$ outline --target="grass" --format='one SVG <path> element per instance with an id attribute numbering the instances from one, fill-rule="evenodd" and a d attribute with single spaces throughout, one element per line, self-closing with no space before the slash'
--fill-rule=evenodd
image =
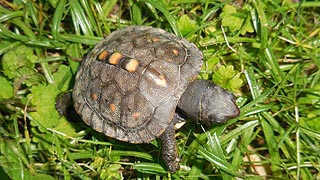
<path id="1" fill-rule="evenodd" d="M 112 0 L 102 3 L 95 1 L 69 1 L 65 0 L 33 1 L 0 1 L 0 55 L 1 59 L 0 84 L 0 179 L 127 179 L 232 179 L 236 178 L 257 179 L 320 179 L 320 152 L 319 148 L 320 132 L 319 120 L 320 114 L 320 25 L 320 1 L 302 1 L 295 4 L 289 0 L 277 1 L 260 1 L 250 0 L 239 6 L 229 1 L 199 1 L 187 0 L 166 2 L 162 0 L 120 1 Z M 184 37 L 195 43 L 204 54 L 205 64 L 199 78 L 210 79 L 236 93 L 241 111 L 240 117 L 229 121 L 225 124 L 206 127 L 190 122 L 176 133 L 182 169 L 172 174 L 168 173 L 160 159 L 158 142 L 154 141 L 149 144 L 133 145 L 106 137 L 94 131 L 79 120 L 60 117 L 54 106 L 57 95 L 72 88 L 79 62 L 75 61 L 84 57 L 97 42 L 114 30 L 133 24 L 159 27 Z"/>

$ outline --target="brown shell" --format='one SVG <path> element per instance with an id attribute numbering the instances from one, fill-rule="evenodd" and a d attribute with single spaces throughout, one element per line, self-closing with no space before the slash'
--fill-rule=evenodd
<path id="1" fill-rule="evenodd" d="M 190 82 L 194 80 L 200 71 L 203 62 L 202 54 L 194 44 L 190 43 L 186 40 L 178 37 L 161 29 L 147 26 L 128 26 L 128 27 L 115 31 L 98 43 L 84 59 L 76 77 L 76 81 L 73 92 L 73 98 L 75 109 L 85 122 L 96 130 L 116 139 L 133 143 L 142 143 L 149 142 L 161 135 L 171 122 L 173 118 L 178 101 L 184 91 Z"/>

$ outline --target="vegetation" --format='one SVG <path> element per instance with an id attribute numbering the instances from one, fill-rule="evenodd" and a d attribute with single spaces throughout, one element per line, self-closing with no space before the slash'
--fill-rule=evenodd
<path id="1" fill-rule="evenodd" d="M 266 0 L 231 1 L 179 0 L 162 0 L 96 1 L 52 0 L 44 1 L 2 0 L 0 8 L 0 55 L 1 59 L 0 74 L 0 179 L 124 179 L 232 179 L 236 178 L 255 179 L 320 179 L 320 174 L 320 80 L 320 1 Z M 181 170 L 171 174 L 166 171 L 159 154 L 160 148 L 156 140 L 149 144 L 133 145 L 112 139 L 94 131 L 79 119 L 68 119 L 59 115 L 55 108 L 55 100 L 59 93 L 72 89 L 75 75 L 80 62 L 75 61 L 84 57 L 97 42 L 114 30 L 133 24 L 159 27 L 194 42 L 204 54 L 205 64 L 199 78 L 210 79 L 237 94 L 241 115 L 225 124 L 205 127 L 199 124 L 188 123 L 176 133 L 181 161 Z"/>

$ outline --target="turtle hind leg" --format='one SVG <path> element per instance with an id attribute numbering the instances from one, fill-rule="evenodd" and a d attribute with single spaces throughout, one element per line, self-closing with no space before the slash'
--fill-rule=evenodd
<path id="1" fill-rule="evenodd" d="M 66 92 L 65 92 L 58 95 L 56 99 L 56 103 L 55 106 L 57 111 L 58 111 L 61 116 L 65 116 L 68 120 L 75 120 L 80 119 L 80 117 L 76 112 L 73 105 L 72 92 L 70 91 Z"/>
<path id="2" fill-rule="evenodd" d="M 162 135 L 160 135 L 159 140 L 160 138 L 162 148 L 161 152 L 163 160 L 166 164 L 167 165 L 170 172 L 174 172 L 180 169 L 179 163 L 180 161 L 179 157 L 178 159 L 177 145 L 175 137 L 175 132 L 173 124 L 170 124 Z"/>
<path id="3" fill-rule="evenodd" d="M 58 111 L 61 116 L 67 116 L 68 109 L 72 106 L 73 103 L 72 98 L 72 92 L 64 92 L 66 93 L 62 93 L 57 96 L 56 101 L 55 107 L 57 111 Z"/>

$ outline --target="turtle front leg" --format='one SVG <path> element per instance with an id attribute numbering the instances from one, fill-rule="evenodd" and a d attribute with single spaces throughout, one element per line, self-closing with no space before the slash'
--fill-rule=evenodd
<path id="1" fill-rule="evenodd" d="M 177 145 L 175 137 L 175 132 L 173 124 L 170 124 L 165 131 L 159 138 L 161 142 L 162 149 L 161 151 L 162 157 L 164 161 L 167 165 L 170 172 L 174 172 L 178 170 L 180 167 L 179 165 L 180 159 L 178 158 Z"/>

